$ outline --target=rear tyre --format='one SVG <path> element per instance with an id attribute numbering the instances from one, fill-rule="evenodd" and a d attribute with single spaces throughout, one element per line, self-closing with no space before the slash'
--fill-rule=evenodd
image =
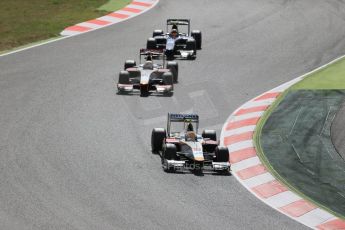
<path id="1" fill-rule="evenodd" d="M 209 138 L 210 140 L 217 141 L 217 137 L 216 132 L 215 130 L 204 130 L 202 133 L 202 137 L 205 138 Z"/>
<path id="2" fill-rule="evenodd" d="M 151 140 L 151 144 L 152 152 L 158 153 L 156 152 L 162 151 L 163 141 L 166 137 L 166 130 L 163 128 L 154 128 L 152 131 Z"/>
<path id="3" fill-rule="evenodd" d="M 191 32 L 191 36 L 195 39 L 196 43 L 196 49 L 200 50 L 202 47 L 202 34 L 200 30 L 194 30 Z"/>
<path id="4" fill-rule="evenodd" d="M 148 48 L 146 49 L 157 49 L 157 43 L 155 39 L 156 38 L 148 38 L 146 47 Z"/>
<path id="5" fill-rule="evenodd" d="M 135 66 L 136 66 L 136 62 L 133 60 L 126 60 L 124 66 L 124 70 L 129 69 L 127 68 L 131 68 Z"/>
<path id="6" fill-rule="evenodd" d="M 168 68 L 173 75 L 174 84 L 175 83 L 179 82 L 178 81 L 178 63 L 174 61 L 169 61 L 167 64 L 167 70 Z"/>
<path id="7" fill-rule="evenodd" d="M 153 38 L 157 36 L 162 36 L 164 34 L 163 30 L 159 29 L 155 29 L 157 30 L 154 30 L 152 36 Z"/>
<path id="8" fill-rule="evenodd" d="M 216 162 L 228 162 L 229 160 L 229 151 L 227 147 L 225 147 L 217 146 L 215 150 Z"/>

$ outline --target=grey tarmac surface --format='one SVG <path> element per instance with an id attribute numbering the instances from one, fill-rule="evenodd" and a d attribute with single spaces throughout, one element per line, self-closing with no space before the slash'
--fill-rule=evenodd
<path id="1" fill-rule="evenodd" d="M 332 123 L 331 128 L 331 136 L 332 142 L 334 145 L 337 151 L 344 161 L 345 161 L 345 101 L 344 101 L 341 107 L 338 111 Z"/>
<path id="2" fill-rule="evenodd" d="M 200 114 L 202 127 L 217 129 L 219 137 L 220 128 L 230 113 L 247 100 L 317 67 L 342 54 L 345 49 L 344 5 L 343 1 L 305 0 L 296 1 L 280 0 L 188 0 L 161 0 L 158 6 L 145 14 L 125 22 L 100 30 L 35 48 L 0 58 L 0 229 L 215 229 L 305 229 L 305 227 L 272 209 L 253 196 L 231 176 L 180 174 L 167 174 L 162 171 L 159 156 L 150 153 L 150 135 L 152 127 L 165 127 L 167 112 L 195 112 Z M 144 46 L 153 29 L 162 28 L 167 17 L 188 17 L 192 19 L 192 27 L 203 31 L 203 50 L 198 53 L 197 61 L 180 61 L 180 82 L 176 85 L 174 97 L 158 97 L 120 96 L 115 93 L 114 81 L 125 60 L 137 57 L 138 49 Z"/>

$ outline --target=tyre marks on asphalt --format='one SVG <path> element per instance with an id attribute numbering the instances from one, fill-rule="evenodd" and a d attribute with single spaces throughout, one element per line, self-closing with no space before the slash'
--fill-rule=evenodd
<path id="1" fill-rule="evenodd" d="M 137 94 L 131 95 L 115 95 L 121 97 L 123 105 L 123 109 L 126 109 L 131 119 L 133 124 L 137 130 L 141 140 L 146 146 L 149 149 L 151 130 L 155 127 L 166 127 L 167 117 L 167 112 L 176 113 L 198 113 L 200 116 L 200 130 L 207 129 L 211 129 L 216 130 L 219 134 L 223 124 L 219 124 L 219 111 L 215 108 L 225 108 L 224 101 L 219 101 L 218 96 L 222 97 L 223 95 L 217 90 L 218 85 L 213 82 L 208 82 L 209 85 L 212 85 L 211 90 L 204 90 L 204 83 L 197 83 L 190 85 L 177 84 L 175 88 L 175 92 L 173 96 L 169 97 L 165 97 L 154 95 L 150 95 L 147 97 L 141 97 Z"/>
<path id="2" fill-rule="evenodd" d="M 155 97 L 146 97 L 148 98 L 139 97 L 138 99 L 141 110 L 148 111 L 158 110 L 162 108 L 162 106 L 158 99 Z"/>
<path id="3" fill-rule="evenodd" d="M 215 94 L 213 91 L 203 90 L 203 84 L 183 85 L 177 84 L 174 95 L 170 97 L 163 97 L 159 95 L 150 95 L 147 97 L 141 97 L 138 95 L 127 95 L 125 96 L 121 95 L 126 106 L 129 112 L 139 125 L 148 126 L 152 126 L 160 124 L 165 124 L 167 116 L 167 112 L 176 113 L 195 113 L 199 114 L 201 122 L 205 127 L 215 127 L 221 130 L 221 125 L 216 121 L 219 116 L 219 111 L 215 108 L 219 107 L 219 103 L 225 103 L 218 100 L 219 93 Z M 176 92 L 176 88 L 178 88 L 178 92 Z M 213 82 L 208 84 L 214 84 Z"/>
<path id="4" fill-rule="evenodd" d="M 198 90 L 200 91 L 196 91 L 189 93 L 189 97 L 191 98 L 192 102 L 192 113 L 195 113 L 199 115 L 200 119 L 209 119 L 213 118 L 218 117 L 218 112 L 214 105 L 212 100 L 209 94 L 204 90 Z"/>
<path id="5" fill-rule="evenodd" d="M 274 101 L 278 98 L 281 93 L 291 85 L 297 81 L 294 80 L 289 83 L 283 85 L 261 95 L 251 100 L 240 107 L 231 115 L 223 126 L 221 137 L 221 143 L 229 148 L 230 156 L 230 162 L 232 165 L 233 174 L 239 182 L 258 198 L 270 206 L 282 213 L 309 227 L 316 229 L 345 229 L 345 221 L 337 218 L 333 215 L 316 206 L 288 189 L 285 185 L 275 179 L 262 163 L 256 152 L 253 137 L 256 126 L 264 113 Z"/>
<path id="6" fill-rule="evenodd" d="M 105 27 L 128 19 L 136 16 L 152 8 L 157 4 L 159 0 L 135 0 L 125 7 L 119 10 L 113 12 L 101 17 L 83 22 L 77 24 L 66 28 L 60 33 L 63 36 L 70 36 L 80 34 Z"/>

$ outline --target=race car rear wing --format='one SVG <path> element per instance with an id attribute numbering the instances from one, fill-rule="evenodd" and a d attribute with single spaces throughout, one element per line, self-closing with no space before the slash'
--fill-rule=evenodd
<path id="1" fill-rule="evenodd" d="M 167 25 L 189 25 L 190 23 L 190 19 L 167 19 Z"/>
<path id="2" fill-rule="evenodd" d="M 196 130 L 198 130 L 199 120 L 199 116 L 196 114 L 182 114 L 172 113 L 168 113 L 167 129 L 167 133 L 170 134 L 170 130 L 171 122 L 192 122 L 196 124 Z"/>
<path id="3" fill-rule="evenodd" d="M 141 57 L 144 56 L 146 57 L 151 56 L 151 58 L 158 59 L 164 60 L 163 61 L 163 67 L 165 64 L 165 54 L 164 49 L 146 49 L 142 48 L 141 50 L 140 48 L 139 56 L 140 64 L 141 62 Z"/>
<path id="4" fill-rule="evenodd" d="M 177 25 L 177 26 L 179 25 L 188 26 L 188 35 L 190 35 L 190 19 L 167 19 L 167 26 L 166 30 L 168 33 L 169 29 L 169 26 Z"/>
<path id="5" fill-rule="evenodd" d="M 162 49 L 146 49 L 142 48 L 141 50 L 140 48 L 140 55 L 153 55 L 157 56 L 164 55 L 164 50 Z"/>
<path id="6" fill-rule="evenodd" d="M 193 121 L 194 122 L 198 122 L 199 120 L 199 116 L 196 114 L 182 114 L 172 113 L 168 113 L 168 119 L 173 122 L 183 122 L 187 120 Z"/>

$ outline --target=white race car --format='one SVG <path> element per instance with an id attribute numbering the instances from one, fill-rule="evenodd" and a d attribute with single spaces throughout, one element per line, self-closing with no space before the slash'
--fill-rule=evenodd
<path id="1" fill-rule="evenodd" d="M 201 171 L 205 169 L 210 169 L 217 172 L 230 173 L 229 152 L 227 147 L 219 146 L 217 141 L 216 132 L 212 130 L 204 130 L 201 135 L 197 134 L 199 122 L 199 116 L 195 114 L 168 114 L 167 131 L 163 128 L 155 128 L 152 132 L 151 141 L 152 151 L 156 153 L 161 153 L 162 161 L 162 165 L 165 171 L 172 172 L 176 170 L 185 170 L 185 169 Z"/>
<path id="2" fill-rule="evenodd" d="M 174 87 L 174 83 L 178 83 L 178 63 L 174 61 L 170 61 L 165 64 L 165 56 L 163 50 L 154 50 L 140 49 L 140 63 L 138 66 L 134 60 L 126 60 L 123 71 L 120 71 L 118 80 L 117 87 L 119 93 L 130 93 L 138 91 L 142 95 L 147 95 L 151 93 L 172 94 Z M 145 56 L 146 61 L 143 63 L 141 63 L 142 56 Z M 162 63 L 155 63 L 153 62 L 161 59 Z"/>
<path id="3" fill-rule="evenodd" d="M 154 30 L 152 37 L 147 40 L 147 49 L 164 49 L 166 54 L 167 58 L 171 60 L 175 58 L 190 59 L 196 59 L 197 50 L 200 50 L 202 45 L 202 34 L 200 30 L 190 30 L 190 19 L 167 19 L 167 29 L 166 33 L 159 29 Z M 183 27 L 186 28 L 187 26 L 187 31 L 182 31 L 178 29 Z"/>

